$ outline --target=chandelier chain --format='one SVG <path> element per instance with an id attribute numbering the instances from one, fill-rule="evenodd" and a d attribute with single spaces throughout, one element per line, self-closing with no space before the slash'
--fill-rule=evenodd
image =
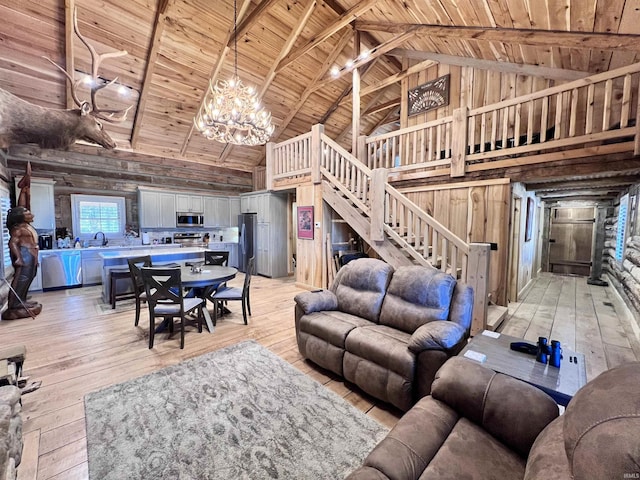
<path id="1" fill-rule="evenodd" d="M 234 0 L 234 76 L 229 80 L 218 80 L 214 86 L 212 79 L 202 104 L 194 119 L 194 125 L 206 138 L 225 143 L 250 146 L 265 144 L 270 138 L 274 130 L 271 120 L 271 114 L 261 106 L 256 89 L 252 87 L 244 86 L 238 75 L 237 18 L 237 0 Z"/>

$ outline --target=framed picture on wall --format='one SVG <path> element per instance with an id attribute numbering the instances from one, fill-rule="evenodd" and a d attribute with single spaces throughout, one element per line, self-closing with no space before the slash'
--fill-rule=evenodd
<path id="1" fill-rule="evenodd" d="M 526 217 L 525 234 L 525 242 L 531 241 L 532 236 L 532 232 L 534 220 L 535 203 L 532 198 L 528 198 L 527 201 Z"/>
<path id="2" fill-rule="evenodd" d="M 297 209 L 297 235 L 299 239 L 314 239 L 314 229 L 313 231 L 314 223 L 313 206 L 298 206 Z"/>
<path id="3" fill-rule="evenodd" d="M 408 91 L 408 116 L 414 115 L 444 106 L 449 105 L 449 83 L 450 75 L 448 74 L 421 85 Z"/>

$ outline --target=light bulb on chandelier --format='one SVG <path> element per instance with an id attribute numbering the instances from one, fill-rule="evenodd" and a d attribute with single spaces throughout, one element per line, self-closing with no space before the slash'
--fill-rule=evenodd
<path id="1" fill-rule="evenodd" d="M 265 144 L 274 132 L 274 127 L 271 123 L 271 114 L 261 107 L 257 92 L 253 87 L 244 86 L 237 74 L 237 6 L 234 0 L 234 42 L 235 50 L 234 71 L 235 75 L 229 81 L 221 80 L 214 85 L 210 80 L 208 91 L 198 112 L 194 118 L 194 125 L 206 138 L 225 143 L 250 146 Z"/>

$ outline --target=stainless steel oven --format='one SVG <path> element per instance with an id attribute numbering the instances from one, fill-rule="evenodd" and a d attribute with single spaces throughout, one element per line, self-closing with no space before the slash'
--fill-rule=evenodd
<path id="1" fill-rule="evenodd" d="M 177 227 L 204 227 L 204 216 L 202 213 L 182 212 L 178 212 L 176 215 L 176 223 Z"/>

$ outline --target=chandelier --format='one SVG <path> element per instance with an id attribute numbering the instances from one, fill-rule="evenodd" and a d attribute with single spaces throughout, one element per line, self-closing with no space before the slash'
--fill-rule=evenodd
<path id="1" fill-rule="evenodd" d="M 239 145 L 252 146 L 266 144 L 275 129 L 271 123 L 271 115 L 261 106 L 256 90 L 252 87 L 244 86 L 237 73 L 237 0 L 234 0 L 234 75 L 229 81 L 223 80 L 217 81 L 214 86 L 210 79 L 208 91 L 198 112 L 194 119 L 194 125 L 206 138 L 220 142 Z"/>

